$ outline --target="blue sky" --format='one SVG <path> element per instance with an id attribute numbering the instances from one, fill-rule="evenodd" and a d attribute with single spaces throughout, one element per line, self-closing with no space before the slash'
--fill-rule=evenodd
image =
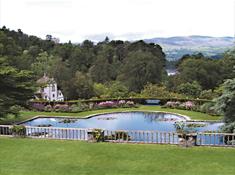
<path id="1" fill-rule="evenodd" d="M 85 39 L 98 40 L 102 40 L 106 35 L 113 39 L 131 40 L 158 37 L 198 35 L 221 36 L 234 36 L 234 15 L 235 4 L 234 0 L 0 0 L 0 26 L 6 25 L 9 28 L 15 30 L 19 28 L 23 30 L 23 32 L 43 38 L 48 34 L 58 37 L 63 42 L 70 40 L 73 42 L 80 42 Z"/>

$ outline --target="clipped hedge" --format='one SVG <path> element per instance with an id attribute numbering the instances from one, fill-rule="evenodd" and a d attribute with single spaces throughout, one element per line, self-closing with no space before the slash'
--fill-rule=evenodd
<path id="1" fill-rule="evenodd" d="M 149 97 L 145 97 L 143 98 L 113 98 L 97 99 L 79 100 L 62 101 L 54 102 L 56 101 L 51 101 L 39 100 L 29 101 L 29 105 L 32 106 L 32 104 L 37 103 L 41 103 L 45 105 L 51 105 L 53 106 L 57 104 L 66 104 L 71 105 L 79 103 L 85 103 L 87 104 L 92 103 L 96 103 L 108 101 L 118 101 L 122 100 L 129 101 L 133 101 L 134 103 L 141 104 L 146 104 L 146 100 L 160 100 L 160 105 L 164 105 L 165 104 L 169 101 L 175 101 L 184 102 L 191 101 L 198 104 L 199 105 L 201 105 L 207 102 L 215 103 L 211 100 L 203 99 L 198 99 L 180 98 L 161 98 Z"/>
<path id="2" fill-rule="evenodd" d="M 30 108 L 34 110 L 41 111 L 52 112 L 76 112 L 74 113 L 85 111 L 101 109 L 116 108 L 130 108 L 137 107 L 136 103 L 132 102 L 134 101 L 116 100 L 118 101 L 110 101 L 92 102 L 83 102 L 79 101 L 71 103 L 67 102 L 62 102 L 64 103 L 58 102 L 60 103 L 52 102 L 54 103 L 48 102 L 40 102 L 38 101 L 29 103 L 31 104 Z"/>

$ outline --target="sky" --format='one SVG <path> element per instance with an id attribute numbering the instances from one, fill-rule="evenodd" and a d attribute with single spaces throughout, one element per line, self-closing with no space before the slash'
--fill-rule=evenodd
<path id="1" fill-rule="evenodd" d="M 55 37 L 59 38 L 61 42 L 67 42 L 70 40 L 73 42 L 81 42 L 86 39 L 97 41 L 104 40 L 106 35 L 111 39 L 133 40 L 160 37 L 199 35 L 214 36 L 234 36 L 235 16 L 235 0 L 0 0 L 0 26 L 5 26 L 13 30 L 22 29 L 23 32 L 31 35 L 35 35 L 44 39 L 48 33 Z"/>

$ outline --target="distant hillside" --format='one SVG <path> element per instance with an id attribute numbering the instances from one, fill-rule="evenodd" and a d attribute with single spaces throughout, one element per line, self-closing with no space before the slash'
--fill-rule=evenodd
<path id="1" fill-rule="evenodd" d="M 192 54 L 200 52 L 207 56 L 211 57 L 216 58 L 224 52 L 229 49 L 234 45 L 234 38 L 232 37 L 219 37 L 201 36 L 193 35 L 195 36 L 179 37 L 159 38 L 145 39 L 144 41 L 148 43 L 156 43 L 162 46 L 165 53 L 166 53 L 168 61 L 169 60 L 175 60 L 180 59 L 183 55 L 188 54 Z"/>

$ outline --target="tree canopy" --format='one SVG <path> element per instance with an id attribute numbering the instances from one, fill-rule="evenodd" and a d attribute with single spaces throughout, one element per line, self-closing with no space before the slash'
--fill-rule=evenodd
<path id="1" fill-rule="evenodd" d="M 0 57 L 0 118 L 4 116 L 9 113 L 14 112 L 10 109 L 12 109 L 12 107 L 16 105 L 25 106 L 27 100 L 32 98 L 35 89 L 33 87 L 32 76 L 32 72 L 25 70 L 19 70 L 13 67 L 8 65 L 7 60 L 6 58 Z"/>

